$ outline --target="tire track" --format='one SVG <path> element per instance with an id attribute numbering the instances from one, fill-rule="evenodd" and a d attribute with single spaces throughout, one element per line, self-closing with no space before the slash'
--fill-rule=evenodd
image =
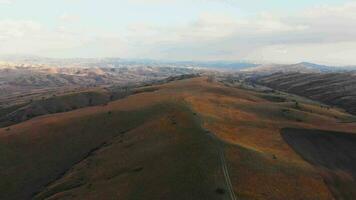
<path id="1" fill-rule="evenodd" d="M 227 166 L 224 152 L 222 146 L 221 142 L 220 141 L 216 141 L 220 144 L 218 144 L 219 151 L 219 155 L 222 167 L 223 172 L 225 179 L 226 185 L 229 192 L 230 199 L 233 200 L 237 200 L 236 196 L 233 190 L 233 186 L 232 185 L 231 180 Z"/>
<path id="2" fill-rule="evenodd" d="M 206 133 L 216 142 L 217 147 L 222 169 L 225 181 L 226 186 L 231 200 L 237 200 L 237 198 L 234 192 L 229 173 L 225 157 L 225 155 L 223 147 L 223 143 L 216 135 L 205 129 Z"/>

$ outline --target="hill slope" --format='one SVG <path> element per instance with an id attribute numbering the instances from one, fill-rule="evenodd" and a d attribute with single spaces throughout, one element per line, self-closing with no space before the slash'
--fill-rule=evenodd
<path id="1" fill-rule="evenodd" d="M 338 106 L 348 111 L 348 112 L 356 114 L 356 75 L 353 73 L 331 73 L 327 74 L 311 73 L 307 74 L 303 73 L 278 73 L 272 75 L 259 78 L 257 82 L 275 89 L 304 96 L 333 106 Z"/>
<path id="2" fill-rule="evenodd" d="M 281 102 L 267 100 L 264 94 L 225 86 L 202 77 L 174 82 L 157 86 L 155 92 L 135 94 L 123 99 L 109 103 L 107 106 L 95 106 L 64 113 L 43 116 L 0 130 L 0 199 L 164 199 L 231 199 L 231 191 L 240 199 L 333 199 L 334 195 L 316 167 L 302 159 L 281 137 L 280 130 L 285 127 L 314 128 L 339 131 L 356 130 L 356 123 L 338 123 L 353 117 L 345 113 L 332 109 L 327 110 L 303 101 L 297 107 L 291 98 Z M 228 185 L 230 181 L 233 192 Z"/>
<path id="3" fill-rule="evenodd" d="M 356 196 L 355 185 L 353 181 L 356 177 L 356 135 L 344 133 L 315 130 L 297 129 L 284 129 L 282 132 L 283 137 L 302 157 L 320 168 L 326 181 L 335 195 L 339 199 L 352 199 Z"/>

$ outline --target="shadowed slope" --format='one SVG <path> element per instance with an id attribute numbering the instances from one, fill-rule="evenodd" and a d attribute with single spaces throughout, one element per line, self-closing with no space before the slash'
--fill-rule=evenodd
<path id="1" fill-rule="evenodd" d="M 176 105 L 169 108 L 165 114 L 151 119 L 142 126 L 127 132 L 111 141 L 109 145 L 99 150 L 94 154 L 76 165 L 61 178 L 48 186 L 46 190 L 37 195 L 34 199 L 43 199 L 47 197 L 51 199 L 226 199 L 225 194 L 219 194 L 215 192 L 216 189 L 225 187 L 216 146 L 210 137 L 196 124 L 192 114 L 182 106 Z"/>
<path id="2" fill-rule="evenodd" d="M 106 142 L 125 131 L 136 127 L 143 123 L 145 117 L 151 117 L 161 110 L 150 109 L 135 111 L 113 111 L 101 112 L 72 117 L 45 118 L 28 123 L 11 127 L 10 130 L 0 136 L 0 165 L 1 163 L 0 199 L 22 199 L 27 198 L 37 191 L 40 191 L 43 186 L 55 179 L 69 168 L 91 152 Z"/>
<path id="3" fill-rule="evenodd" d="M 356 114 L 356 93 L 355 86 L 356 84 L 355 73 L 329 73 L 325 74 L 319 73 L 278 73 L 268 76 L 259 78 L 258 82 L 269 87 L 287 92 L 296 94 L 310 98 L 333 106 L 338 106 L 342 108 L 351 113 Z"/>
<path id="4" fill-rule="evenodd" d="M 352 199 L 356 198 L 356 180 L 356 135 L 348 133 L 324 131 L 320 130 L 296 129 L 282 129 L 282 135 L 289 145 L 291 145 L 296 152 L 301 155 L 304 159 L 323 170 L 323 174 L 325 179 L 329 184 L 336 197 L 339 199 Z"/>
<path id="5" fill-rule="evenodd" d="M 225 184 L 215 143 L 206 134 L 183 103 L 183 94 L 179 92 L 180 85 L 190 84 L 188 80 L 175 84 L 168 84 L 159 91 L 134 95 L 122 100 L 110 103 L 106 106 L 100 106 L 82 109 L 70 112 L 40 117 L 8 128 L 0 129 L 0 165 L 1 169 L 0 192 L 0 199 L 28 199 L 34 195 L 39 199 L 65 194 L 70 190 L 77 188 L 74 192 L 75 196 L 85 199 L 97 197 L 106 194 L 110 197 L 121 197 L 125 199 L 151 198 L 186 199 L 192 197 L 196 199 L 224 199 L 226 195 L 215 192 L 219 188 L 224 190 Z M 88 186 L 93 193 L 83 192 Z M 92 165 L 91 159 L 97 164 Z M 115 178 L 115 182 L 110 181 Z"/>

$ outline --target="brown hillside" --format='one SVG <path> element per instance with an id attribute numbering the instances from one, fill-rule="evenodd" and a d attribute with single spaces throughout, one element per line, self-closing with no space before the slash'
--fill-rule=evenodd
<path id="1" fill-rule="evenodd" d="M 220 156 L 225 157 L 228 174 L 234 193 L 238 199 L 330 199 L 334 198 L 320 171 L 297 154 L 283 139 L 280 134 L 281 128 L 290 127 L 310 128 L 348 132 L 356 129 L 356 123 L 338 123 L 353 117 L 342 112 L 332 109 L 327 110 L 301 101 L 297 107 L 291 98 L 283 102 L 268 101 L 259 93 L 228 87 L 218 83 L 208 81 L 205 77 L 173 82 L 159 86 L 153 92 L 136 94 L 103 106 L 90 107 L 68 112 L 43 116 L 0 130 L 0 199 L 183 199 L 230 199 L 230 192 Z M 213 133 L 215 137 L 211 137 L 206 129 Z M 224 153 L 219 154 L 220 144 Z"/>
<path id="2" fill-rule="evenodd" d="M 346 110 L 351 113 L 356 114 L 356 92 L 355 88 L 356 82 L 356 77 L 355 73 L 278 73 L 258 79 L 258 82 L 269 87 L 287 92 L 296 94 L 316 100 L 333 106 L 337 106 Z"/>

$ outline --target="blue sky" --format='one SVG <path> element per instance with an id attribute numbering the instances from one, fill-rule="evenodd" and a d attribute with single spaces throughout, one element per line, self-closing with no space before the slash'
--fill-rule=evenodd
<path id="1" fill-rule="evenodd" d="M 355 32 L 356 16 L 356 4 L 354 0 L 251 0 L 247 1 L 236 0 L 104 0 L 0 0 L 0 54 L 24 54 L 55 57 L 112 57 L 145 58 L 183 60 L 246 60 L 256 62 L 271 62 L 290 63 L 300 61 L 308 61 L 329 64 L 356 64 L 353 56 L 356 50 Z"/>

